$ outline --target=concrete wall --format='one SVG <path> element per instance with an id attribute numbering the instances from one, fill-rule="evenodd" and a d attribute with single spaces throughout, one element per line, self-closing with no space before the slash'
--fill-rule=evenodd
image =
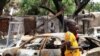
<path id="1" fill-rule="evenodd" d="M 37 32 L 42 33 L 46 32 L 44 33 L 55 32 L 60 32 L 59 24 L 59 20 L 56 18 L 54 18 L 54 19 L 50 21 L 50 17 L 46 16 L 40 16 L 36 18 L 36 28 Z"/>

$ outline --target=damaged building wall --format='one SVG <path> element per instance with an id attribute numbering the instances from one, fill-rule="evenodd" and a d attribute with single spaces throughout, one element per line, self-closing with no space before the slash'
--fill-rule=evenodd
<path id="1" fill-rule="evenodd" d="M 36 29 L 37 33 L 48 33 L 52 32 L 52 33 L 56 32 L 60 32 L 59 24 L 59 20 L 54 18 L 53 21 L 52 19 L 51 21 L 49 16 L 39 16 L 41 17 L 37 17 L 36 20 Z"/>
<path id="2" fill-rule="evenodd" d="M 3 19 L 3 16 L 2 19 L 0 19 L 1 20 L 0 23 L 2 23 L 2 24 L 6 24 L 2 26 L 1 24 L 0 25 L 1 28 L 0 28 L 1 30 L 0 31 L 4 32 L 5 31 L 8 32 L 9 20 L 11 20 L 11 21 L 16 21 L 17 20 L 17 21 L 20 21 L 22 19 L 22 21 L 24 22 L 25 35 L 29 34 L 29 35 L 34 35 L 35 33 L 50 33 L 50 32 L 60 32 L 60 28 L 59 28 L 59 20 L 58 19 L 53 19 L 53 20 L 49 21 L 49 19 L 50 17 L 47 17 L 47 16 L 21 16 L 21 17 L 12 17 L 12 19 L 10 19 L 10 17 L 8 19 Z M 13 19 L 13 18 L 16 18 L 16 20 Z M 3 28 L 4 30 L 2 31 Z M 5 26 L 3 27 L 3 26 Z M 4 28 L 4 27 L 6 27 Z M 2 20 L 3 20 L 3 21 Z M 6 21 L 6 22 L 5 22 Z M 6 29 L 5 28 L 6 28 Z"/>
<path id="3" fill-rule="evenodd" d="M 77 22 L 79 26 L 79 33 L 81 33 L 86 32 L 83 34 L 87 33 L 88 28 L 93 27 L 95 27 L 100 26 L 100 21 L 99 23 L 100 19 L 99 20 L 100 16 L 100 12 L 89 12 L 91 13 L 87 13 L 83 15 L 80 14 L 77 18 Z M 85 15 L 85 16 L 84 17 L 84 15 Z"/>
<path id="4" fill-rule="evenodd" d="M 100 19 L 100 12 L 90 12 L 96 17 L 94 19 L 90 21 L 91 28 L 92 27 L 100 26 L 100 21 L 99 23 Z"/>

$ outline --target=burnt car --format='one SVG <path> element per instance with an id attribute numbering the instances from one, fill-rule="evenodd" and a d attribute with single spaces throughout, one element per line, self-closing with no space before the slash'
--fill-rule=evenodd
<path id="1" fill-rule="evenodd" d="M 61 50 L 60 52 L 61 42 L 64 38 L 65 34 L 63 33 L 47 33 L 49 34 L 44 34 L 36 35 L 32 37 L 27 37 L 21 38 L 20 42 L 19 43 L 16 47 L 9 48 L 4 51 L 2 56 L 61 56 Z"/>

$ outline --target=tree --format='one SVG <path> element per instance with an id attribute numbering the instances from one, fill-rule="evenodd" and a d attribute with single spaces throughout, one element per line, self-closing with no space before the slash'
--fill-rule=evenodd
<path id="1" fill-rule="evenodd" d="M 20 13 L 26 14 L 30 14 L 30 10 L 32 15 L 33 14 L 37 13 L 35 14 L 39 13 L 39 15 L 46 15 L 47 14 L 47 10 L 43 9 L 43 6 L 44 7 L 48 7 L 46 8 L 53 9 L 51 10 L 56 12 L 56 8 L 54 3 L 53 0 L 22 0 L 21 6 L 21 10 L 22 12 Z M 62 6 L 65 6 L 64 10 L 65 9 L 64 15 L 65 13 L 65 15 L 68 14 L 72 14 L 75 10 L 75 4 L 73 0 L 62 0 Z M 38 7 L 39 5 L 40 7 L 40 8 Z M 54 0 L 54 1 L 55 1 L 56 0 Z M 36 10 L 37 10 L 37 11 L 36 12 Z M 42 8 L 41 8 L 41 7 L 42 7 Z"/>
<path id="2" fill-rule="evenodd" d="M 75 10 L 76 7 L 75 6 L 74 0 L 64 0 L 62 1 L 64 8 L 65 6 L 64 10 L 65 8 L 64 15 L 72 15 Z"/>
<path id="3" fill-rule="evenodd" d="M 20 2 L 20 7 L 21 11 L 20 9 L 21 15 L 26 15 L 24 14 L 28 15 L 27 14 L 29 15 L 34 14 L 34 15 L 39 13 L 38 8 L 37 7 L 40 1 L 41 0 L 22 0 L 21 4 Z"/>
<path id="4" fill-rule="evenodd" d="M 89 0 L 75 0 L 75 3 L 77 7 L 74 13 L 73 12 L 73 17 L 76 17 L 80 11 L 86 7 L 86 5 L 91 1 Z"/>
<path id="5" fill-rule="evenodd" d="M 100 3 L 98 3 L 90 2 L 86 7 L 85 9 L 91 12 L 98 11 L 100 11 Z"/>
<path id="6" fill-rule="evenodd" d="M 4 7 L 6 4 L 7 3 L 11 0 L 0 0 L 0 16 L 2 13 L 2 11 Z"/>

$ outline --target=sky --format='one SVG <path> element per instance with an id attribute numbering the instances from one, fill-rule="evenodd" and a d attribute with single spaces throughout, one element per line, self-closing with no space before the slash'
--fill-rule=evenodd
<path id="1" fill-rule="evenodd" d="M 100 2 L 100 0 L 91 0 L 94 2 Z"/>

